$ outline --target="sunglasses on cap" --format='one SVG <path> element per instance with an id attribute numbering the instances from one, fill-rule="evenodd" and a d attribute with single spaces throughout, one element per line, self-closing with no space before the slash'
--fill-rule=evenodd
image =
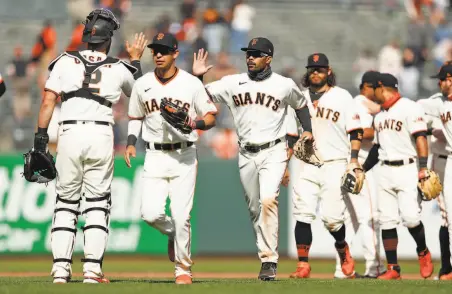
<path id="1" fill-rule="evenodd" d="M 311 74 L 315 72 L 322 73 L 326 74 L 328 72 L 328 68 L 324 67 L 311 67 L 307 69 L 307 71 L 310 75 Z"/>
<path id="2" fill-rule="evenodd" d="M 252 50 L 250 51 L 246 51 L 246 56 L 247 58 L 251 57 L 255 58 L 266 57 L 270 55 L 267 54 L 256 50 Z"/>

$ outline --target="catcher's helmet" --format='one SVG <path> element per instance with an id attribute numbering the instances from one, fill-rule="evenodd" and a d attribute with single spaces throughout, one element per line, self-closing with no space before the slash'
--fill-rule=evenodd
<path id="1" fill-rule="evenodd" d="M 120 24 L 114 15 L 110 10 L 104 9 L 95 9 L 89 14 L 83 24 L 85 24 L 85 27 L 83 31 L 82 42 L 89 43 L 101 43 L 110 40 L 113 35 L 113 31 L 114 31 L 120 28 Z"/>

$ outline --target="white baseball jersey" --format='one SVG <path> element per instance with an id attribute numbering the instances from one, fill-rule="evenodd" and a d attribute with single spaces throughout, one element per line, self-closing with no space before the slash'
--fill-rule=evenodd
<path id="1" fill-rule="evenodd" d="M 376 106 L 377 104 L 369 99 L 363 95 L 359 95 L 354 98 L 358 112 L 360 117 L 361 123 L 363 129 L 369 128 L 373 128 L 373 124 L 374 116 L 372 113 L 372 106 Z M 369 152 L 373 144 L 373 140 L 365 140 L 365 138 L 362 142 L 360 151 L 359 156 L 364 159 L 367 158 Z"/>
<path id="2" fill-rule="evenodd" d="M 447 141 L 446 149 L 448 152 L 452 152 L 451 143 L 452 145 L 452 102 L 443 97 L 439 97 L 432 99 L 431 103 L 423 103 L 424 109 L 427 114 L 435 117 L 440 118 L 442 125 L 442 129 Z"/>
<path id="3" fill-rule="evenodd" d="M 310 98 L 309 89 L 303 92 L 306 97 L 309 97 L 308 101 L 308 105 L 310 112 L 312 121 L 313 133 L 317 150 L 324 161 L 328 161 L 348 158 L 351 146 L 348 133 L 354 130 L 362 128 L 359 114 L 353 98 L 348 91 L 337 86 L 331 88 L 316 101 L 312 102 Z"/>
<path id="4" fill-rule="evenodd" d="M 133 88 L 129 104 L 128 114 L 131 119 L 140 119 L 144 118 L 142 128 L 142 136 L 144 141 L 158 143 L 173 143 L 189 141 L 194 142 L 198 139 L 198 133 L 194 131 L 189 134 L 183 134 L 165 121 L 160 113 L 160 104 L 162 99 L 166 98 L 187 110 L 190 117 L 195 119 L 217 111 L 215 106 L 209 98 L 202 83 L 199 79 L 183 70 L 177 69 L 175 76 L 164 84 L 156 77 L 154 72 L 147 73 L 137 80 Z"/>
<path id="5" fill-rule="evenodd" d="M 417 101 L 425 110 L 425 116 L 427 124 L 431 124 L 431 127 L 435 129 L 440 129 L 444 131 L 443 125 L 441 119 L 437 115 L 436 108 L 441 106 L 443 103 L 443 97 L 442 93 L 437 93 L 426 99 L 421 99 Z M 433 136 L 429 136 L 430 138 L 430 145 L 432 154 L 447 155 L 448 152 L 446 150 L 447 146 L 447 142 L 440 140 Z"/>
<path id="6" fill-rule="evenodd" d="M 121 90 L 128 98 L 131 94 L 132 88 L 135 81 L 131 71 L 121 62 L 114 64 L 102 66 L 92 74 L 90 88 L 94 90 L 96 94 L 115 104 L 119 101 L 121 94 Z M 80 89 L 84 79 L 85 66 L 76 58 L 70 57 L 66 55 L 59 55 L 46 83 L 45 88 L 59 95 L 62 91 L 66 93 Z M 112 109 L 95 101 L 84 98 L 75 97 L 62 103 L 60 118 L 60 122 L 66 120 L 88 120 L 105 121 L 114 124 Z M 107 56 L 103 53 L 89 50 L 84 50 L 79 52 L 85 59 L 91 62 L 99 62 L 105 60 Z"/>
<path id="7" fill-rule="evenodd" d="M 295 109 L 303 108 L 306 104 L 306 100 L 299 88 L 292 79 L 286 78 L 276 73 L 272 73 L 270 77 L 263 81 L 254 81 L 250 79 L 246 73 L 243 73 L 224 77 L 220 80 L 208 84 L 206 87 L 214 103 L 224 103 L 230 108 L 235 124 L 239 141 L 244 144 L 264 144 L 285 136 L 287 132 L 285 122 L 286 109 L 288 105 Z"/>
<path id="8" fill-rule="evenodd" d="M 393 105 L 387 110 L 382 109 L 375 117 L 374 121 L 375 137 L 375 143 L 380 144 L 379 155 L 379 159 L 392 161 L 401 160 L 417 157 L 416 144 L 413 134 L 422 131 L 427 131 L 427 125 L 424 116 L 424 112 L 421 106 L 415 102 L 407 98 L 402 97 Z"/>

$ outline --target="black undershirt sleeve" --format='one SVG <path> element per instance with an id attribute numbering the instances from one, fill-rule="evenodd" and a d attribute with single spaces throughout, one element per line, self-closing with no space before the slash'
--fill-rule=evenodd
<path id="1" fill-rule="evenodd" d="M 303 131 L 310 132 L 312 133 L 312 128 L 311 119 L 308 107 L 302 107 L 304 108 L 296 109 L 295 112 L 300 123 L 303 129 Z"/>
<path id="2" fill-rule="evenodd" d="M 374 144 L 369 152 L 369 153 L 363 165 L 363 169 L 365 173 L 366 172 L 373 168 L 378 162 L 379 160 L 379 149 L 380 145 L 378 144 Z"/>

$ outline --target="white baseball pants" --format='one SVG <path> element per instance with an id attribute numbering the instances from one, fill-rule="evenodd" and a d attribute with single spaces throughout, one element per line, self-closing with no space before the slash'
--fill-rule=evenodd
<path id="1" fill-rule="evenodd" d="M 282 142 L 274 146 L 254 153 L 241 150 L 239 156 L 239 165 L 241 182 L 245 192 L 245 197 L 248 207 L 256 239 L 256 243 L 258 250 L 258 256 L 262 262 L 272 262 L 277 263 L 279 258 L 278 251 L 278 199 L 280 191 L 280 186 L 288 161 L 286 144 Z"/>
<path id="2" fill-rule="evenodd" d="M 448 224 L 449 239 L 450 249 L 452 253 L 452 217 L 450 217 L 452 214 L 452 155 L 448 155 L 447 161 L 444 175 L 443 188 L 442 198 L 439 199 L 439 201 L 442 201 L 443 205 L 439 205 L 442 206 L 446 209 L 444 214 L 441 208 L 443 218 Z M 452 262 L 452 256 L 451 258 L 451 264 Z"/>
<path id="3" fill-rule="evenodd" d="M 144 163 L 143 182 L 143 189 L 141 195 L 141 211 L 142 217 L 147 223 L 172 239 L 174 239 L 175 245 L 175 276 L 186 275 L 191 275 L 191 267 L 193 263 L 191 259 L 191 238 L 190 215 L 193 203 L 197 172 L 197 155 L 195 145 L 187 148 L 171 151 L 151 150 L 147 149 Z M 170 207 L 171 217 L 166 215 L 165 210 L 166 201 L 169 196 L 170 202 Z"/>
<path id="4" fill-rule="evenodd" d="M 82 189 L 86 202 L 85 209 L 82 213 L 85 217 L 85 225 L 82 229 L 84 233 L 84 259 L 83 272 L 85 277 L 103 277 L 102 268 L 102 262 L 107 243 L 109 228 L 109 218 L 111 203 L 111 184 L 113 177 L 114 154 L 113 149 L 113 133 L 111 125 L 97 125 L 90 123 L 76 124 L 60 125 L 59 132 L 56 162 L 56 167 L 58 172 L 56 180 L 56 189 L 57 197 L 52 225 L 51 246 L 53 254 L 54 262 L 51 274 L 54 278 L 70 278 L 72 274 L 71 265 L 78 219 Z"/>

